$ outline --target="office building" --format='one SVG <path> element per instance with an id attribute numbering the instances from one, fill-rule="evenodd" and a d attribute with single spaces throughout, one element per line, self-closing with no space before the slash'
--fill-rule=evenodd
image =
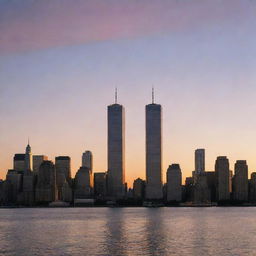
<path id="1" fill-rule="evenodd" d="M 154 96 L 152 99 L 152 104 L 146 105 L 146 199 L 163 199 L 162 176 L 162 110 L 161 105 L 154 103 Z"/>
<path id="2" fill-rule="evenodd" d="M 36 202 L 40 204 L 47 204 L 56 200 L 57 200 L 57 196 L 56 177 L 56 172 L 55 165 L 50 161 L 44 161 L 40 166 L 38 174 L 35 197 Z"/>
<path id="3" fill-rule="evenodd" d="M 237 160 L 235 164 L 235 174 L 233 180 L 234 184 L 233 185 L 233 199 L 237 201 L 248 201 L 248 168 L 247 164 L 245 160 Z"/>
<path id="4" fill-rule="evenodd" d="M 205 171 L 205 149 L 196 149 L 195 152 L 195 170 L 196 174 L 204 173 Z"/>
<path id="5" fill-rule="evenodd" d="M 91 198 L 93 194 L 93 180 L 92 173 L 89 168 L 85 167 L 80 167 L 75 176 L 74 183 L 74 195 L 75 199 L 82 199 Z"/>
<path id="6" fill-rule="evenodd" d="M 133 198 L 139 200 L 144 199 L 145 195 L 145 181 L 139 178 L 138 177 L 135 181 L 134 179 L 133 186 Z"/>
<path id="7" fill-rule="evenodd" d="M 69 156 L 59 156 L 55 158 L 56 177 L 56 181 L 58 192 L 58 198 L 59 200 L 63 200 L 62 195 L 62 187 L 66 181 L 69 183 L 70 183 L 71 179 L 71 161 Z"/>
<path id="8" fill-rule="evenodd" d="M 36 174 L 38 174 L 39 168 L 43 161 L 49 160 L 48 159 L 48 157 L 44 155 L 33 155 L 33 172 Z"/>
<path id="9" fill-rule="evenodd" d="M 230 200 L 230 178 L 229 161 L 226 156 L 218 156 L 215 163 L 215 169 L 216 189 L 216 197 L 217 201 L 223 201 Z"/>
<path id="10" fill-rule="evenodd" d="M 101 199 L 105 199 L 105 198 L 107 194 L 107 182 L 106 178 L 107 176 L 105 172 L 97 172 L 99 173 L 94 173 L 94 194 L 96 198 Z"/>
<path id="11" fill-rule="evenodd" d="M 116 103 L 108 106 L 108 165 L 107 182 L 108 196 L 114 199 L 120 198 L 124 197 L 125 193 L 125 133 L 125 118 L 124 107 L 121 105 Z"/>
<path id="12" fill-rule="evenodd" d="M 182 175 L 181 170 L 179 164 L 173 164 L 169 166 L 167 170 L 167 201 L 169 202 L 173 201 L 180 202 L 182 199 Z"/>
<path id="13" fill-rule="evenodd" d="M 93 159 L 92 152 L 90 151 L 85 151 L 82 156 L 82 167 L 86 167 L 92 171 L 93 169 Z"/>
<path id="14" fill-rule="evenodd" d="M 26 167 L 25 164 L 25 154 L 15 154 L 13 160 L 13 170 L 20 171 L 24 171 Z"/>

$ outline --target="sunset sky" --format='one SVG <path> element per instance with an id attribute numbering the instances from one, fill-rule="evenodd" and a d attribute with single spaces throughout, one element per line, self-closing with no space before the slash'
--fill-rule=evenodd
<path id="1" fill-rule="evenodd" d="M 252 0 L 98 0 L 0 0 L 0 174 L 0 178 L 5 178 L 6 170 L 12 168 L 12 158 L 15 153 L 23 153 L 29 136 L 33 154 L 46 154 L 51 160 L 60 155 L 69 155 L 72 160 L 72 171 L 73 177 L 81 164 L 82 153 L 86 150 L 91 150 L 94 157 L 94 172 L 107 171 L 107 105 L 114 103 L 114 89 L 118 87 L 118 102 L 125 107 L 126 117 L 126 181 L 131 185 L 133 180 L 138 177 L 145 178 L 145 105 L 151 102 L 151 87 L 155 86 L 155 99 L 163 108 L 163 178 L 170 163 L 179 163 L 183 173 L 183 177 L 190 176 L 194 168 L 194 149 L 199 148 L 206 148 L 206 171 L 214 171 L 214 162 L 217 156 L 225 155 L 229 158 L 232 171 L 236 160 L 247 159 L 250 172 L 256 171 L 256 1 Z"/>

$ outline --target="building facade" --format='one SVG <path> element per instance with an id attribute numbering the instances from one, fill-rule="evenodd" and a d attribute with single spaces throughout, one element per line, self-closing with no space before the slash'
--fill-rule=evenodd
<path id="1" fill-rule="evenodd" d="M 135 181 L 134 179 L 133 186 L 133 198 L 136 199 L 140 199 L 138 200 L 144 199 L 145 195 L 145 181 L 139 178 L 138 177 Z"/>
<path id="2" fill-rule="evenodd" d="M 196 149 L 195 152 L 195 170 L 196 174 L 204 173 L 205 171 L 205 149 Z"/>
<path id="3" fill-rule="evenodd" d="M 179 164 L 171 164 L 167 170 L 167 200 L 168 202 L 173 201 L 180 202 L 182 199 L 182 175 L 181 170 Z"/>
<path id="4" fill-rule="evenodd" d="M 230 200 L 230 178 L 229 161 L 226 156 L 218 156 L 215 163 L 215 169 L 216 189 L 216 197 L 217 201 L 223 201 Z"/>
<path id="5" fill-rule="evenodd" d="M 93 170 L 93 156 L 91 151 L 85 151 L 82 156 L 82 167 L 86 167 L 90 169 L 92 172 Z"/>
<path id="6" fill-rule="evenodd" d="M 59 156 L 55 158 L 56 177 L 56 181 L 58 193 L 58 198 L 59 200 L 63 200 L 62 190 L 63 190 L 62 188 L 65 183 L 66 182 L 70 183 L 71 179 L 71 161 L 69 156 Z"/>
<path id="7" fill-rule="evenodd" d="M 91 198 L 93 195 L 93 180 L 92 173 L 90 169 L 86 167 L 80 167 L 75 176 L 74 185 L 74 195 L 75 199 L 84 199 Z"/>
<path id="8" fill-rule="evenodd" d="M 57 200 L 57 196 L 56 175 L 56 171 L 55 166 L 52 161 L 44 161 L 40 166 L 38 176 L 36 188 L 35 199 L 37 203 L 39 203 L 46 204 L 54 201 Z"/>
<path id="9" fill-rule="evenodd" d="M 33 155 L 33 172 L 36 174 L 38 174 L 39 168 L 43 161 L 49 160 L 48 159 L 48 157 L 44 155 Z"/>
<path id="10" fill-rule="evenodd" d="M 120 198 L 124 197 L 125 193 L 125 118 L 124 107 L 119 104 L 115 104 L 108 106 L 108 175 L 107 180 L 108 184 L 107 189 L 108 187 L 108 196 L 114 199 L 116 198 Z"/>
<path id="11" fill-rule="evenodd" d="M 101 172 L 97 173 L 94 173 L 94 194 L 96 198 L 101 199 L 105 199 L 105 198 L 107 194 L 107 180 L 106 178 L 107 176 L 105 172 Z"/>
<path id="12" fill-rule="evenodd" d="M 152 103 L 146 106 L 146 199 L 163 199 L 162 182 L 162 110 L 161 105 Z"/>
<path id="13" fill-rule="evenodd" d="M 248 201 L 248 168 L 247 164 L 245 160 L 237 160 L 235 164 L 235 174 L 233 180 L 233 199 L 239 201 Z"/>

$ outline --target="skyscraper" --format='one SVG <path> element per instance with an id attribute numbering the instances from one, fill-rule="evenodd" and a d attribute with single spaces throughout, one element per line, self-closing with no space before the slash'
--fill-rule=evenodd
<path id="1" fill-rule="evenodd" d="M 195 152 L 195 173 L 197 174 L 204 173 L 205 171 L 205 149 L 196 149 Z"/>
<path id="2" fill-rule="evenodd" d="M 230 185 L 229 187 L 230 180 L 229 176 L 230 174 L 229 165 L 229 161 L 226 156 L 219 156 L 216 161 L 215 164 L 215 168 L 216 188 L 216 197 L 217 201 L 222 201 L 229 200 L 230 198 Z"/>
<path id="3" fill-rule="evenodd" d="M 125 192 L 125 151 L 125 118 L 124 107 L 117 103 L 117 98 L 114 104 L 108 106 L 108 169 L 107 180 L 108 196 L 115 198 L 120 198 L 124 196 Z"/>
<path id="4" fill-rule="evenodd" d="M 39 168 L 43 161 L 49 160 L 48 159 L 48 157 L 44 155 L 33 155 L 33 172 L 36 174 L 38 174 Z"/>
<path id="5" fill-rule="evenodd" d="M 179 164 L 174 164 L 170 165 L 167 171 L 167 201 L 173 201 L 180 202 L 182 199 L 182 175 L 181 170 Z"/>
<path id="6" fill-rule="evenodd" d="M 54 164 L 50 161 L 43 161 L 43 162 L 40 166 L 38 175 L 38 179 L 36 187 L 36 202 L 41 203 L 49 203 L 55 201 L 57 198 L 56 177 L 56 170 Z"/>
<path id="7" fill-rule="evenodd" d="M 29 141 L 28 144 L 26 148 L 25 159 L 25 167 L 26 171 L 28 170 L 32 171 L 33 167 L 32 155 L 31 150 L 31 146 L 29 145 Z"/>
<path id="8" fill-rule="evenodd" d="M 13 169 L 17 171 L 24 171 L 25 169 L 25 154 L 15 154 L 13 160 Z"/>
<path id="9" fill-rule="evenodd" d="M 74 191 L 74 195 L 75 199 L 84 199 L 89 198 L 92 196 L 93 186 L 93 178 L 92 173 L 90 169 L 86 167 L 80 167 L 75 176 L 74 183 L 75 190 Z"/>
<path id="10" fill-rule="evenodd" d="M 235 164 L 235 169 L 234 182 L 233 186 L 234 192 L 233 190 L 234 199 L 240 201 L 248 201 L 248 168 L 247 164 L 245 160 L 237 160 Z"/>
<path id="11" fill-rule="evenodd" d="M 93 164 L 93 159 L 92 152 L 90 151 L 85 151 L 82 156 L 82 167 L 86 167 L 90 169 L 92 172 Z"/>
<path id="12" fill-rule="evenodd" d="M 58 199 L 61 200 L 62 200 L 63 195 L 62 194 L 62 188 L 66 181 L 69 183 L 71 179 L 71 161 L 69 156 L 59 156 L 55 158 L 56 177 L 56 181 L 58 192 Z"/>
<path id="13" fill-rule="evenodd" d="M 152 90 L 152 104 L 146 105 L 146 199 L 160 199 L 163 197 L 162 184 L 162 110 L 161 105 L 154 103 L 154 93 Z"/>
<path id="14" fill-rule="evenodd" d="M 94 173 L 94 194 L 96 198 L 104 199 L 107 193 L 106 175 L 106 173 L 105 172 L 101 172 L 99 173 Z"/>
<path id="15" fill-rule="evenodd" d="M 71 177 L 71 160 L 69 156 L 59 156 L 55 158 L 55 163 L 57 176 L 58 176 L 61 172 L 68 181 Z"/>

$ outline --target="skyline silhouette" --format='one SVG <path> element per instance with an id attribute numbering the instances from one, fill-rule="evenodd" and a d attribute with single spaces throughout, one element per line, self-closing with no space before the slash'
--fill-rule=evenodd
<path id="1" fill-rule="evenodd" d="M 1 31 L 5 36 L 0 43 L 0 112 L 1 118 L 0 133 L 0 178 L 4 178 L 7 170 L 11 166 L 13 152 L 22 152 L 27 137 L 30 136 L 34 152 L 38 154 L 47 154 L 51 160 L 57 155 L 69 155 L 72 159 L 72 176 L 79 167 L 81 154 L 88 148 L 94 153 L 96 171 L 105 171 L 107 166 L 107 121 L 106 106 L 114 102 L 113 97 L 114 88 L 118 86 L 118 101 L 126 108 L 126 172 L 130 175 L 125 179 L 130 183 L 138 176 L 145 178 L 145 105 L 151 102 L 151 88 L 153 84 L 156 92 L 156 102 L 163 106 L 163 171 L 172 163 L 179 163 L 185 176 L 189 176 L 192 170 L 194 148 L 206 148 L 206 170 L 213 170 L 215 158 L 219 155 L 227 155 L 232 167 L 237 159 L 246 159 L 251 172 L 256 171 L 255 150 L 255 140 L 256 121 L 252 114 L 256 111 L 255 67 L 256 37 L 254 32 L 256 25 L 256 4 L 252 1 L 223 1 L 217 2 L 196 0 L 191 3 L 176 1 L 144 1 L 138 6 L 135 1 L 115 3 L 111 0 L 108 5 L 101 1 L 78 1 L 75 6 L 69 1 L 62 2 L 62 8 L 58 8 L 59 0 L 52 4 L 48 1 L 33 3 L 25 0 L 22 4 L 14 1 L 1 2 L 0 14 L 3 22 Z M 92 15 L 88 16 L 85 10 L 90 10 Z"/>

